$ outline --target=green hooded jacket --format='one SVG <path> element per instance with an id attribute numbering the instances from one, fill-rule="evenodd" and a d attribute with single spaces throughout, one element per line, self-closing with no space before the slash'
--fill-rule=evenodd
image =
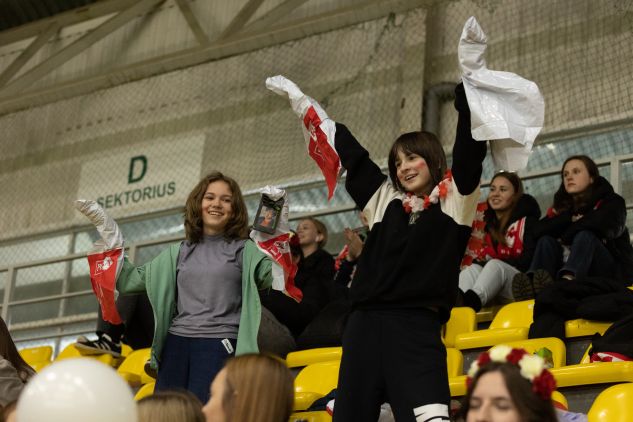
<path id="1" fill-rule="evenodd" d="M 149 262 L 141 266 L 135 266 L 126 257 L 117 281 L 117 288 L 121 294 L 139 293 L 146 291 L 153 310 L 155 325 L 151 356 L 151 365 L 154 369 L 158 369 L 163 348 L 170 325 L 177 314 L 176 297 L 176 269 L 181 243 L 171 245 Z M 261 252 L 251 240 L 247 240 L 243 249 L 242 280 L 242 305 L 236 350 L 236 355 L 258 352 L 257 337 L 261 316 L 261 304 L 257 290 L 270 287 L 272 283 L 272 262 L 266 255 Z"/>

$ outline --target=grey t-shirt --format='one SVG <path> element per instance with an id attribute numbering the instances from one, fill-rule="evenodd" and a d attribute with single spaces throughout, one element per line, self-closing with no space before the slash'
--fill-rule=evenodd
<path id="1" fill-rule="evenodd" d="M 242 254 L 245 240 L 226 241 L 222 235 L 203 237 L 200 243 L 182 242 L 177 264 L 177 314 L 169 329 L 169 333 L 185 337 L 208 338 L 237 338 L 241 309 L 241 294 Z"/>

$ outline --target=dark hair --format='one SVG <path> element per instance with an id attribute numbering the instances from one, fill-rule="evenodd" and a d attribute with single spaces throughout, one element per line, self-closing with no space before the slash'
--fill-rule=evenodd
<path id="1" fill-rule="evenodd" d="M 145 397 L 138 401 L 138 418 L 139 422 L 158 422 L 162 421 L 201 422 L 205 422 L 205 417 L 202 411 L 202 405 L 198 398 L 192 393 L 185 390 L 179 391 L 161 391 Z"/>
<path id="2" fill-rule="evenodd" d="M 419 131 L 406 133 L 397 138 L 393 144 L 389 153 L 388 162 L 389 174 L 392 184 L 400 191 L 405 192 L 399 181 L 397 175 L 396 161 L 399 150 L 406 154 L 416 154 L 420 156 L 425 160 L 429 170 L 431 178 L 431 189 L 441 181 L 446 171 L 447 165 L 444 150 L 438 138 L 432 133 Z"/>
<path id="3" fill-rule="evenodd" d="M 0 316 L 0 355 L 5 359 L 9 361 L 16 370 L 20 378 L 25 382 L 35 371 L 27 364 L 19 353 L 14 343 L 4 320 Z"/>
<path id="4" fill-rule="evenodd" d="M 459 415 L 465 419 L 470 409 L 470 402 L 473 393 L 481 377 L 485 374 L 493 372 L 500 372 L 505 382 L 506 387 L 517 411 L 521 416 L 522 422 L 557 422 L 557 417 L 551 400 L 544 400 L 532 391 L 532 386 L 531 382 L 520 374 L 520 367 L 506 362 L 490 362 L 479 369 L 472 380 L 472 382 L 463 400 Z"/>
<path id="5" fill-rule="evenodd" d="M 496 212 L 489 206 L 485 213 L 484 217 L 486 224 L 486 230 L 496 242 L 501 244 L 506 245 L 505 234 L 513 212 L 520 198 L 524 192 L 522 181 L 516 173 L 501 171 L 496 173 L 491 180 L 490 185 L 496 178 L 503 177 L 513 185 L 514 193 L 510 208 L 503 212 L 501 219 L 498 218 Z"/>
<path id="6" fill-rule="evenodd" d="M 566 190 L 564 184 L 564 168 L 569 161 L 576 160 L 582 161 L 587 170 L 589 175 L 593 180 L 595 182 L 600 175 L 599 170 L 596 164 L 592 159 L 585 155 L 575 155 L 566 159 L 561 168 L 561 184 L 554 196 L 554 200 L 553 207 L 558 213 L 569 210 L 576 210 L 584 206 L 588 205 L 593 195 L 593 184 L 590 184 L 584 192 L 574 195 L 569 194 Z"/>
<path id="7" fill-rule="evenodd" d="M 217 181 L 224 181 L 229 187 L 232 194 L 231 207 L 232 205 L 232 215 L 228 222 L 224 231 L 224 237 L 228 239 L 239 239 L 247 237 L 248 229 L 248 215 L 246 206 L 239 186 L 235 180 L 216 171 L 209 174 L 200 180 L 190 193 L 186 201 L 184 212 L 184 223 L 186 236 L 187 240 L 193 243 L 199 243 L 203 234 L 203 225 L 201 205 L 208 186 L 210 184 Z"/>
<path id="8" fill-rule="evenodd" d="M 323 249 L 327 243 L 328 239 L 328 230 L 325 224 L 313 217 L 309 217 L 301 219 L 301 221 L 307 221 L 305 220 L 312 222 L 316 228 L 317 232 L 322 235 L 322 240 L 318 243 L 318 247 L 319 249 Z"/>

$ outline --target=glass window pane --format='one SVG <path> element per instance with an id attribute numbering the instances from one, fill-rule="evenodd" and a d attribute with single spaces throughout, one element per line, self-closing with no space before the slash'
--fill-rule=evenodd
<path id="1" fill-rule="evenodd" d="M 0 244 L 0 266 L 4 267 L 13 264 L 22 263 L 66 255 L 69 250 L 69 244 L 71 237 L 70 233 L 65 235 L 57 236 L 49 238 L 23 242 L 17 243 L 11 242 L 4 245 Z"/>

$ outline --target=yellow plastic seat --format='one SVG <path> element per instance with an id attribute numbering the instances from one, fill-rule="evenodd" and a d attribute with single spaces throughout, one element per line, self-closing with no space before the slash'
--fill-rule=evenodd
<path id="1" fill-rule="evenodd" d="M 461 350 L 477 348 L 484 348 L 499 344 L 527 339 L 529 328 L 532 322 L 534 304 L 534 300 L 527 300 L 508 304 L 503 306 L 498 312 L 491 323 L 489 329 L 475 331 L 468 333 L 460 333 L 455 336 L 455 347 Z"/>
<path id="2" fill-rule="evenodd" d="M 462 352 L 454 348 L 446 348 L 447 356 L 447 371 L 449 377 L 454 377 L 462 374 L 463 370 L 463 357 Z"/>
<path id="3" fill-rule="evenodd" d="M 311 364 L 301 370 L 295 379 L 295 411 L 299 411 L 307 409 L 315 400 L 326 395 L 337 386 L 340 365 L 340 361 L 330 361 L 328 362 L 322 362 Z"/>
<path id="4" fill-rule="evenodd" d="M 588 422 L 628 422 L 633 421 L 633 383 L 626 383 L 609 387 L 603 391 L 597 396 L 588 413 Z"/>
<path id="5" fill-rule="evenodd" d="M 456 307 L 452 309 L 450 317 L 448 321 L 445 325 L 444 336 L 444 343 L 448 349 L 455 346 L 455 338 L 457 334 L 464 333 L 469 333 L 476 330 L 476 315 L 473 309 L 468 307 Z"/>
<path id="6" fill-rule="evenodd" d="M 114 367 L 118 367 L 119 360 L 115 358 L 110 354 L 92 355 L 82 355 L 78 349 L 76 348 L 74 344 L 70 344 L 56 357 L 55 361 L 60 360 L 71 358 L 84 358 L 95 359 L 110 366 Z"/>
<path id="7" fill-rule="evenodd" d="M 146 363 L 150 359 L 151 348 L 146 348 L 134 351 L 128 355 L 118 368 L 117 371 L 121 377 L 127 381 L 130 385 L 134 386 L 154 381 L 155 380 L 145 373 L 144 367 Z"/>
<path id="8" fill-rule="evenodd" d="M 315 363 L 333 361 L 337 360 L 340 361 L 342 356 L 342 347 L 328 347 L 326 348 L 319 348 L 304 350 L 288 353 L 286 359 L 286 363 L 289 368 L 308 366 Z"/>
<path id="9" fill-rule="evenodd" d="M 571 365 L 551 369 L 552 374 L 556 380 L 558 388 L 595 384 L 612 383 L 633 382 L 633 361 L 625 361 L 623 362 L 601 362 Z"/>
<path id="10" fill-rule="evenodd" d="M 289 422 L 331 422 L 333 418 L 325 411 L 317 411 L 315 412 L 299 412 L 293 413 L 290 417 Z"/>
<path id="11" fill-rule="evenodd" d="M 523 348 L 529 353 L 533 354 L 536 351 L 544 347 L 548 348 L 552 353 L 552 362 L 555 369 L 566 365 L 566 348 L 564 342 L 557 338 L 552 337 L 550 338 L 527 339 L 513 342 L 502 343 L 515 348 Z"/>
<path id="12" fill-rule="evenodd" d="M 450 393 L 452 397 L 460 397 L 466 395 L 466 381 L 467 375 L 458 375 L 460 376 L 449 377 L 449 385 Z"/>
<path id="13" fill-rule="evenodd" d="M 53 348 L 50 346 L 42 346 L 38 347 L 26 348 L 19 351 L 19 355 L 23 358 L 25 362 L 31 366 L 41 364 L 45 362 L 50 363 L 52 358 Z"/>
<path id="14" fill-rule="evenodd" d="M 41 361 L 37 362 L 34 362 L 30 364 L 29 364 L 33 369 L 34 370 L 39 373 L 40 371 L 52 363 L 51 361 Z"/>
<path id="15" fill-rule="evenodd" d="M 569 408 L 568 402 L 566 398 L 562 393 L 557 390 L 554 391 L 553 390 L 551 398 L 552 402 L 554 402 L 565 410 L 568 410 Z"/>
<path id="16" fill-rule="evenodd" d="M 494 318 L 498 312 L 504 305 L 492 305 L 494 306 L 483 307 L 480 311 L 476 313 L 476 323 L 487 322 L 491 322 Z"/>
<path id="17" fill-rule="evenodd" d="M 603 322 L 593 321 L 582 319 L 575 319 L 573 320 L 566 321 L 565 326 L 565 334 L 567 338 L 588 336 L 592 336 L 596 333 L 604 334 L 607 328 L 612 325 L 612 322 Z"/>
<path id="18" fill-rule="evenodd" d="M 151 382 L 142 386 L 137 392 L 134 398 L 137 401 L 145 397 L 152 395 L 154 391 L 155 386 L 155 382 Z"/>

